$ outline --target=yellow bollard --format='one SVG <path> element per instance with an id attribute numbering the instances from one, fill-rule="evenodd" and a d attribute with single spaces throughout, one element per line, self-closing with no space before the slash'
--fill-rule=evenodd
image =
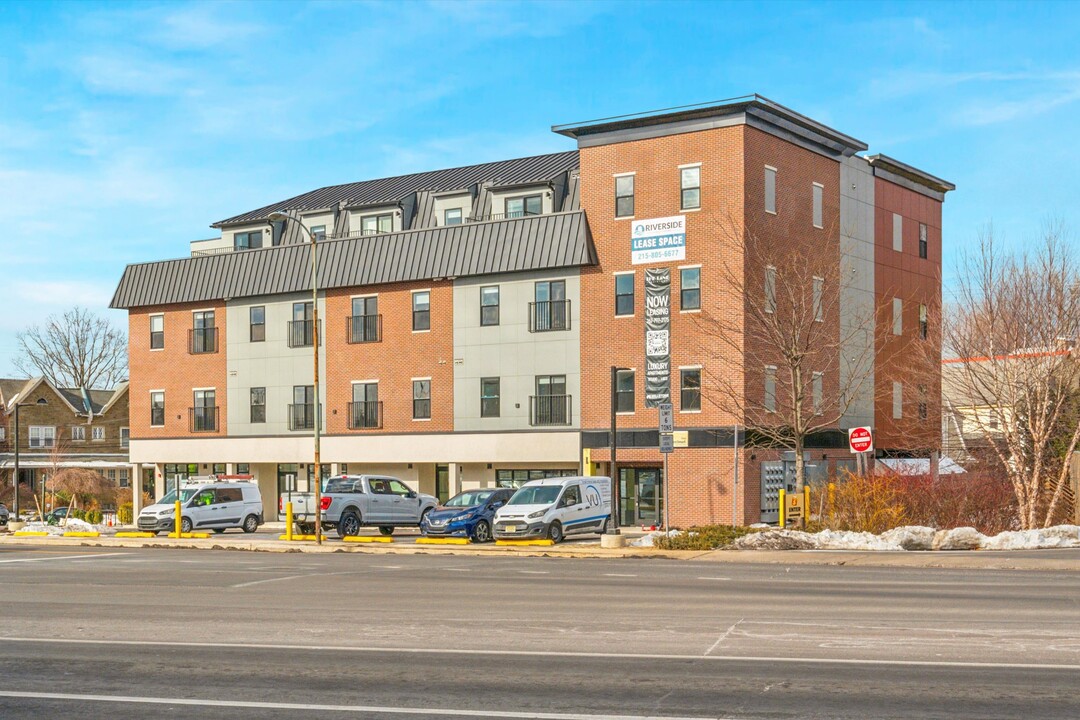
<path id="1" fill-rule="evenodd" d="M 182 512 L 181 503 L 179 500 L 175 502 L 175 514 L 174 525 L 175 533 L 177 538 L 181 537 L 182 519 Z"/>
<path id="2" fill-rule="evenodd" d="M 809 521 L 810 511 L 810 505 L 811 493 L 809 484 L 804 485 L 804 501 L 802 527 L 805 530 Z"/>
<path id="3" fill-rule="evenodd" d="M 786 493 L 785 489 L 779 489 L 779 513 L 778 524 L 781 529 L 786 527 L 785 517 L 786 505 Z"/>
<path id="4" fill-rule="evenodd" d="M 285 536 L 287 541 L 292 541 L 293 537 L 293 504 L 291 501 L 286 503 L 286 520 L 287 524 Z"/>

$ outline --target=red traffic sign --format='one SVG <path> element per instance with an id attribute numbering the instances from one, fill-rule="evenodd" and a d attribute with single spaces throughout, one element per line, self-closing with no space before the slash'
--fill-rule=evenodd
<path id="1" fill-rule="evenodd" d="M 861 453 L 873 451 L 873 439 L 871 427 L 856 427 L 849 429 L 849 446 L 852 453 Z"/>

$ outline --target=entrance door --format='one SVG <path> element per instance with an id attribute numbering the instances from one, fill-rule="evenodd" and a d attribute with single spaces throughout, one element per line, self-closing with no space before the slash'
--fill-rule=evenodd
<path id="1" fill-rule="evenodd" d="M 624 467 L 619 469 L 619 483 L 621 518 L 621 524 L 627 526 L 660 524 L 662 514 L 662 488 L 660 468 L 628 468 Z"/>
<path id="2" fill-rule="evenodd" d="M 448 465 L 436 465 L 435 472 L 435 495 L 440 505 L 443 505 L 449 498 L 449 469 Z"/>

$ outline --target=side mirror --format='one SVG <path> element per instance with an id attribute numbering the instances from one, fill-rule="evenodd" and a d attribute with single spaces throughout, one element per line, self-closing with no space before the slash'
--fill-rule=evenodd
<path id="1" fill-rule="evenodd" d="M 416 498 L 418 494 L 414 491 L 410 490 L 407 496 L 407 497 L 412 498 Z"/>

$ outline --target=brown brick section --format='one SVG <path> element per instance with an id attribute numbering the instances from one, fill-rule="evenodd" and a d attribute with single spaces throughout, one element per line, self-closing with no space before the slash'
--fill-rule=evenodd
<path id="1" fill-rule="evenodd" d="M 395 284 L 328 291 L 326 298 L 327 400 L 328 406 L 327 431 L 331 434 L 354 434 L 432 432 L 449 432 L 453 430 L 453 289 L 450 281 Z M 352 381 L 378 380 L 383 413 L 381 429 L 348 429 L 348 409 L 352 399 Z M 351 298 L 355 296 L 377 294 L 379 312 L 382 316 L 381 342 L 353 344 L 347 343 L 348 319 L 352 312 Z M 413 421 L 412 382 L 413 377 L 431 377 L 431 421 Z M 412 292 L 424 289 L 430 290 L 430 332 L 412 332 Z"/>
<path id="2" fill-rule="evenodd" d="M 222 436 L 227 434 L 226 335 L 226 314 L 224 304 L 219 301 L 138 308 L 129 310 L 129 349 L 131 438 L 136 439 L 155 439 L 185 437 Z M 193 388 L 214 388 L 216 392 L 218 431 L 194 433 L 190 431 L 189 412 L 194 405 Z M 217 332 L 217 353 L 191 354 L 189 350 L 189 332 L 193 327 L 193 311 L 214 309 Z M 165 390 L 165 426 L 151 427 L 150 390 Z M 150 351 L 150 315 L 164 314 L 164 349 Z"/>
<path id="3" fill-rule="evenodd" d="M 79 416 L 74 412 L 69 404 L 46 383 L 42 383 L 21 402 L 30 403 L 21 407 L 19 411 L 19 448 L 22 453 L 47 454 L 51 450 L 29 446 L 29 426 L 51 426 L 56 428 L 56 447 L 65 454 L 127 454 L 127 449 L 120 446 L 120 427 L 129 427 L 128 408 L 130 394 L 125 393 L 110 407 L 107 413 L 94 416 L 92 420 L 85 415 Z M 0 412 L 0 421 L 6 420 L 7 436 L 14 439 L 14 412 L 5 417 Z M 84 427 L 86 440 L 82 441 L 72 440 L 71 428 L 76 425 Z M 104 440 L 92 440 L 94 427 L 104 427 Z M 0 444 L 5 451 L 14 451 L 14 443 Z M 45 400 L 44 404 L 38 403 L 39 398 Z"/>

